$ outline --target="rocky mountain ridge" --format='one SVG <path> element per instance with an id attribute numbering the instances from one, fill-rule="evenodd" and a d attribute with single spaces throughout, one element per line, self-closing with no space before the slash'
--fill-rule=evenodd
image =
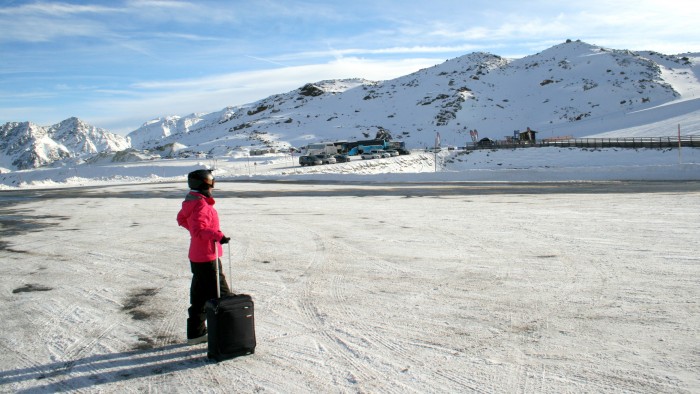
<path id="1" fill-rule="evenodd" d="M 217 112 L 153 119 L 124 138 L 72 118 L 52 127 L 42 127 L 29 123 L 8 123 L 0 128 L 2 158 L 0 166 L 13 169 L 30 168 L 67 160 L 83 160 L 98 152 L 104 161 L 106 154 L 129 148 L 176 156 L 220 156 L 251 149 L 300 147 L 310 142 L 365 139 L 382 131 L 414 148 L 431 146 L 438 132 L 444 144 L 461 145 L 470 142 L 471 130 L 478 130 L 479 137 L 502 139 L 528 127 L 538 131 L 540 139 L 564 136 L 580 137 L 607 132 L 626 124 L 643 121 L 637 114 L 646 113 L 679 101 L 692 99 L 700 90 L 699 76 L 700 55 L 677 55 L 609 49 L 577 41 L 568 41 L 536 54 L 518 59 L 509 59 L 483 52 L 471 53 L 393 80 L 371 81 L 360 79 L 333 80 L 310 83 L 292 91 L 271 96 L 250 104 L 226 107 Z M 700 111 L 700 104 L 682 106 L 684 111 Z"/>
<path id="2" fill-rule="evenodd" d="M 73 117 L 51 126 L 45 127 L 39 126 L 31 122 L 8 122 L 0 127 L 0 167 L 15 170 L 34 168 L 51 164 L 56 162 L 81 160 L 101 152 L 115 152 L 130 148 L 130 143 L 128 138 L 88 124 L 77 118 Z"/>
<path id="3" fill-rule="evenodd" d="M 173 118 L 155 120 L 129 134 L 135 148 L 151 148 L 177 142 L 188 147 L 185 151 L 216 155 L 224 154 L 240 146 L 265 146 L 281 148 L 319 141 L 364 139 L 382 130 L 414 147 L 431 146 L 438 131 L 446 143 L 461 145 L 469 141 L 471 130 L 478 130 L 480 137 L 502 139 L 528 127 L 540 131 L 540 137 L 583 136 L 605 132 L 607 120 L 626 118 L 633 121 L 629 114 L 667 104 L 681 98 L 684 84 L 697 84 L 697 56 L 671 56 L 658 53 L 608 49 L 576 41 L 569 41 L 534 55 L 512 60 L 486 53 L 471 53 L 396 79 L 378 82 L 356 79 L 325 81 L 309 84 L 290 92 L 271 96 L 257 102 L 208 114 L 194 114 L 177 119 L 175 128 Z"/>

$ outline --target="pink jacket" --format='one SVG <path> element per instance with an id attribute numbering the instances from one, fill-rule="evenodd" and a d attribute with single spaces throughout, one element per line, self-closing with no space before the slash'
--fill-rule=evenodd
<path id="1" fill-rule="evenodd" d="M 186 197 L 181 209 L 177 216 L 177 221 L 179 225 L 190 231 L 191 238 L 189 252 L 189 258 L 191 262 L 200 263 L 214 261 L 217 255 L 214 248 L 214 240 L 218 249 L 218 256 L 222 255 L 222 248 L 219 242 L 224 235 L 220 230 L 218 214 L 214 207 L 215 202 L 214 198 L 205 196 L 192 190 Z"/>

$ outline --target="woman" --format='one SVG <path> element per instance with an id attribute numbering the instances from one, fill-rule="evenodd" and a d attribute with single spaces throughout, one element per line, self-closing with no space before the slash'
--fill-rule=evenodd
<path id="1" fill-rule="evenodd" d="M 188 255 L 193 276 L 190 291 L 190 306 L 188 310 L 187 329 L 188 344 L 193 345 L 206 342 L 207 338 L 205 304 L 208 300 L 216 298 L 216 268 L 215 263 L 219 265 L 220 296 L 227 296 L 230 292 L 221 267 L 221 260 L 216 258 L 222 254 L 222 246 L 231 240 L 220 231 L 218 212 L 214 209 L 215 201 L 211 193 L 215 183 L 211 170 L 196 170 L 188 174 L 188 185 L 191 190 L 187 195 L 177 216 L 177 223 L 189 231 L 191 237 Z"/>

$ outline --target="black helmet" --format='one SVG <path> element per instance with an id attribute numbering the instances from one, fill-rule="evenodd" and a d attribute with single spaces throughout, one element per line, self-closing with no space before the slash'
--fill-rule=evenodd
<path id="1" fill-rule="evenodd" d="M 215 180 L 212 174 L 212 170 L 199 170 L 193 171 L 188 174 L 188 187 L 192 190 L 207 190 L 214 187 Z"/>

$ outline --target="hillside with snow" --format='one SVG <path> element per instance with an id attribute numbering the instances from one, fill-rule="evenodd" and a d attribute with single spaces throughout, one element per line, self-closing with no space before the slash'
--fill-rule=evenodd
<path id="1" fill-rule="evenodd" d="M 700 136 L 699 55 L 669 55 L 608 49 L 578 42 L 568 42 L 516 61 L 485 53 L 472 53 L 397 79 L 378 82 L 356 79 L 315 82 L 256 102 L 209 113 L 153 119 L 124 138 L 73 118 L 52 126 L 12 122 L 0 127 L 0 258 L 3 262 L 0 310 L 4 331 L 0 339 L 0 392 L 283 392 L 351 392 L 700 393 L 700 263 L 700 209 L 700 149 L 672 146 L 649 148 L 538 146 L 529 143 L 518 148 L 454 149 L 470 140 L 470 130 L 478 130 L 479 136 L 500 140 L 528 127 L 539 132 L 538 139 L 561 137 L 643 137 Z M 186 323 L 191 275 L 187 256 L 190 235 L 174 221 L 187 190 L 186 173 L 201 168 L 212 169 L 217 180 L 214 193 L 222 231 L 232 238 L 222 259 L 231 290 L 253 296 L 257 347 L 252 355 L 214 364 L 207 358 L 207 345 L 186 346 Z M 412 149 L 408 155 L 302 167 L 294 150 L 251 155 L 253 149 L 301 147 L 311 142 L 372 138 L 382 130 Z M 428 151 L 439 131 L 445 149 Z"/>
<path id="2" fill-rule="evenodd" d="M 476 129 L 480 138 L 503 140 L 528 127 L 538 132 L 537 139 L 579 137 L 676 136 L 681 125 L 683 135 L 700 135 L 700 83 L 698 77 L 700 54 L 677 55 L 609 49 L 577 41 L 568 41 L 536 54 L 518 59 L 508 59 L 488 53 L 471 53 L 393 80 L 371 81 L 360 79 L 333 80 L 310 83 L 292 91 L 274 95 L 250 104 L 226 107 L 219 111 L 205 114 L 176 115 L 150 120 L 125 138 L 72 118 L 53 126 L 44 127 L 28 122 L 10 122 L 0 127 L 0 172 L 51 166 L 62 167 L 83 164 L 101 164 L 165 158 L 224 157 L 247 156 L 251 149 L 272 148 L 280 150 L 303 147 L 310 142 L 371 139 L 380 131 L 390 134 L 394 140 L 403 141 L 410 150 L 433 146 L 436 133 L 440 133 L 443 145 L 462 146 L 471 141 L 469 132 Z"/>
<path id="3" fill-rule="evenodd" d="M 469 130 L 478 130 L 480 138 L 502 139 L 528 127 L 540 132 L 539 138 L 568 136 L 579 137 L 608 133 L 622 129 L 648 126 L 643 133 L 652 136 L 675 135 L 677 122 L 691 125 L 686 134 L 700 134 L 697 122 L 700 109 L 697 55 L 670 56 L 657 53 L 609 49 L 580 42 L 566 42 L 534 55 L 512 60 L 485 53 L 472 53 L 393 80 L 377 82 L 362 80 L 323 81 L 239 107 L 228 107 L 219 112 L 153 120 L 129 134 L 134 148 L 151 148 L 177 142 L 187 146 L 190 151 L 218 155 L 240 146 L 298 147 L 314 141 L 357 140 L 374 136 L 378 130 L 388 131 L 395 139 L 405 141 L 409 147 L 418 148 L 432 145 L 438 131 L 446 144 L 462 145 L 470 138 Z"/>

